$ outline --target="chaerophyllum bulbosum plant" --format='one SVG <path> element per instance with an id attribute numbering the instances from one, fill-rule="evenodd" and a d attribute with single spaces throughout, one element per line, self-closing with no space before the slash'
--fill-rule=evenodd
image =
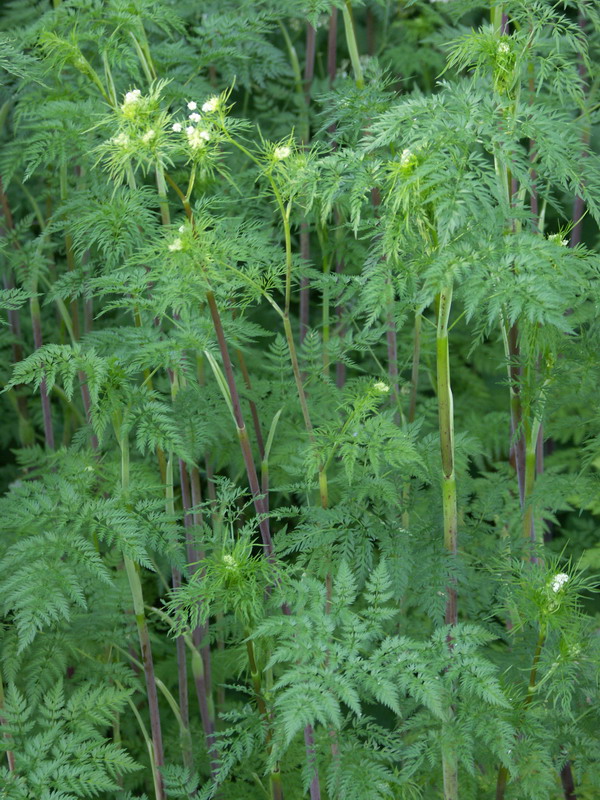
<path id="1" fill-rule="evenodd" d="M 169 798 L 268 800 L 591 800 L 600 794 L 600 728 L 598 619 L 600 415 L 598 411 L 600 162 L 597 145 L 600 14 L 593 0 L 516 0 L 512 2 L 348 0 L 329 2 L 11 0 L 0 11 L 0 123 L 2 425 L 0 575 L 0 796 L 9 800 L 165 800 Z"/>

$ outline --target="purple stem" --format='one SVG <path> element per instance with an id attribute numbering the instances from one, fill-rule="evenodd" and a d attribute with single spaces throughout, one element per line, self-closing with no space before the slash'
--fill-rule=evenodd
<path id="1" fill-rule="evenodd" d="M 245 425 L 231 361 L 216 301 L 212 291 L 208 291 L 206 295 L 218 342 L 231 399 L 232 408 L 249 483 L 257 514 L 262 517 L 263 507 L 257 474 Z M 271 562 L 273 559 L 273 548 L 268 517 L 263 517 L 259 523 L 262 538 L 266 556 Z"/>
<path id="2" fill-rule="evenodd" d="M 211 693 L 211 667 L 210 648 L 207 642 L 208 624 L 197 627 L 192 633 L 192 641 L 202 663 L 193 662 L 194 681 L 203 731 L 205 735 L 207 751 L 211 762 L 211 777 L 216 777 L 218 765 L 218 753 L 215 741 L 215 723 Z M 196 468 L 192 468 L 191 480 L 185 463 L 180 458 L 179 463 L 184 521 L 186 532 L 186 545 L 188 564 L 188 577 L 192 576 L 195 563 L 202 560 L 205 552 L 196 550 L 191 531 L 191 526 L 202 524 L 201 514 L 199 510 L 190 513 L 192 505 L 198 509 L 201 501 L 199 475 Z M 192 491 L 190 499 L 190 483 Z"/>
<path id="3" fill-rule="evenodd" d="M 313 765 L 314 773 L 310 785 L 310 796 L 311 800 L 320 800 L 321 797 L 319 779 L 315 760 L 314 737 L 314 732 L 312 726 L 307 725 L 304 730 L 304 738 L 306 751 L 309 765 Z"/>

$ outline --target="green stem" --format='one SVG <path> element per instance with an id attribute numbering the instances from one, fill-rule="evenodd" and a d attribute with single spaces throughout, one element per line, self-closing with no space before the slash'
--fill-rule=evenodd
<path id="1" fill-rule="evenodd" d="M 156 175 L 156 181 L 159 199 L 159 205 L 161 213 L 161 219 L 162 225 L 169 226 L 171 221 L 167 195 L 167 187 L 163 167 L 158 162 L 155 167 Z"/>
<path id="2" fill-rule="evenodd" d="M 442 466 L 442 489 L 444 540 L 445 548 L 454 561 L 457 551 L 457 528 L 458 524 L 454 453 L 453 403 L 450 376 L 448 324 L 452 301 L 452 285 L 441 290 L 436 300 L 437 310 L 437 335 L 436 339 L 437 359 L 437 386 L 440 442 Z M 444 800 L 458 800 L 458 774 L 456 753 L 453 747 L 444 747 L 442 754 L 442 763 L 444 794 Z M 447 625 L 455 625 L 457 621 L 457 593 L 454 579 L 451 575 L 446 588 L 446 600 L 445 621 Z M 451 717 L 454 712 L 450 709 Z M 451 637 L 449 643 L 451 647 Z"/>
<path id="3" fill-rule="evenodd" d="M 165 797 L 160 768 L 164 763 L 164 759 L 159 709 L 150 638 L 145 612 L 142 586 L 139 565 L 123 552 L 123 559 L 132 598 L 145 676 L 152 737 L 152 754 L 153 770 L 156 794 L 156 800 L 164 800 Z M 129 447 L 128 433 L 124 430 L 120 420 L 116 420 L 115 428 L 121 451 L 121 488 L 125 502 L 127 502 L 129 490 L 130 470 Z"/>
<path id="4" fill-rule="evenodd" d="M 352 6 L 350 0 L 346 0 L 345 4 L 342 9 L 347 46 L 353 70 L 356 85 L 358 89 L 364 88 L 364 78 L 362 70 L 353 21 L 352 10 Z"/>
<path id="5" fill-rule="evenodd" d="M 269 723 L 269 715 L 265 699 L 263 693 L 261 675 L 257 665 L 256 655 L 252 639 L 247 638 L 246 643 L 248 663 L 258 711 L 268 726 L 266 738 L 267 756 L 269 759 L 272 749 L 272 733 Z M 271 771 L 270 780 L 271 800 L 279 800 L 283 797 L 279 764 Z"/>
<path id="6" fill-rule="evenodd" d="M 411 379 L 411 385 L 409 405 L 408 420 L 409 424 L 414 422 L 416 413 L 416 406 L 418 387 L 420 360 L 421 332 L 422 324 L 422 315 L 416 312 L 415 316 L 413 346 L 412 366 Z"/>
<path id="7" fill-rule="evenodd" d="M 545 625 L 540 625 L 537 641 L 531 668 L 527 690 L 527 694 L 525 698 L 523 710 L 525 711 L 531 703 L 534 695 L 537 688 L 536 683 L 537 673 L 542 652 L 546 638 L 546 629 Z M 496 800 L 504 800 L 505 789 L 508 781 L 508 769 L 505 765 L 501 765 L 498 771 L 498 775 L 496 787 Z"/>
<path id="8" fill-rule="evenodd" d="M 182 759 L 185 767 L 193 770 L 194 764 L 191 745 L 191 737 L 189 723 L 189 702 L 187 682 L 187 667 L 185 642 L 183 636 L 177 636 L 176 641 L 177 667 L 179 700 L 180 744 L 182 752 Z M 167 515 L 171 520 L 175 520 L 174 488 L 173 483 L 173 454 L 169 453 L 166 468 L 165 509 Z M 179 569 L 172 567 L 172 586 L 175 591 L 181 586 L 181 573 Z"/>
<path id="9" fill-rule="evenodd" d="M 259 524 L 266 556 L 270 561 L 273 557 L 273 548 L 268 517 L 264 516 L 259 484 L 250 444 L 242 413 L 240 400 L 236 385 L 231 361 L 225 337 L 221 319 L 213 291 L 206 291 L 206 296 L 224 367 L 228 391 L 230 396 L 232 411 L 236 426 L 249 483 L 257 514 L 262 517 Z"/>

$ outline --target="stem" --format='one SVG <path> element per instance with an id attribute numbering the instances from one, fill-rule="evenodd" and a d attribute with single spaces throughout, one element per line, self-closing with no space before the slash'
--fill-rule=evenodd
<path id="1" fill-rule="evenodd" d="M 581 242 L 583 218 L 585 209 L 584 199 L 579 194 L 574 198 L 572 218 L 573 226 L 569 243 L 571 247 L 575 247 Z M 582 142 L 584 146 L 584 151 L 583 155 L 585 155 L 585 147 L 589 144 L 591 133 L 591 127 L 589 102 L 584 111 L 585 122 L 582 134 Z M 587 76 L 584 62 L 581 57 L 578 69 L 583 84 L 587 85 Z M 580 13 L 578 20 L 578 24 L 581 31 L 585 32 L 586 22 L 584 15 Z"/>
<path id="2" fill-rule="evenodd" d="M 338 10 L 337 6 L 332 6 L 329 23 L 328 34 L 327 61 L 327 70 L 330 86 L 332 85 L 336 77 L 337 43 L 337 30 Z"/>
<path id="3" fill-rule="evenodd" d="M 457 528 L 458 524 L 456 486 L 454 463 L 454 439 L 453 402 L 450 377 L 448 323 L 452 300 L 452 286 L 442 289 L 436 300 L 437 310 L 437 387 L 440 443 L 442 466 L 442 492 L 444 535 L 444 545 L 451 558 L 455 559 L 457 552 Z M 444 800 L 458 800 L 458 774 L 456 753 L 453 748 L 449 750 L 444 748 L 442 752 L 442 763 L 444 794 Z M 454 578 L 450 575 L 446 590 L 446 600 L 445 621 L 447 625 L 455 625 L 457 621 L 457 592 Z M 451 639 L 449 635 L 448 642 L 451 650 Z M 449 711 L 453 717 L 453 709 Z"/>
<path id="4" fill-rule="evenodd" d="M 192 633 L 192 641 L 202 660 L 202 671 L 195 674 L 195 684 L 197 693 L 202 724 L 206 739 L 208 752 L 214 746 L 215 716 L 211 690 L 211 664 L 210 647 L 208 643 L 208 623 L 196 628 Z M 182 502 L 184 510 L 184 524 L 186 528 L 187 554 L 189 565 L 189 577 L 193 576 L 193 564 L 204 559 L 205 553 L 195 549 L 190 530 L 191 525 L 202 525 L 201 512 L 198 510 L 190 514 L 191 505 L 198 509 L 201 501 L 199 473 L 196 467 L 192 468 L 190 480 L 192 495 L 190 503 L 190 486 L 188 482 L 188 475 L 185 463 L 179 460 L 182 495 Z"/>
<path id="5" fill-rule="evenodd" d="M 518 362 L 520 353 L 518 343 L 518 330 L 516 322 L 509 329 L 506 323 L 502 322 L 501 325 L 508 371 L 510 400 L 511 422 L 511 459 L 514 463 L 517 474 L 520 504 L 524 508 L 525 488 L 525 438 L 522 430 L 523 414 L 520 389 L 521 375 L 521 368 Z"/>
<path id="6" fill-rule="evenodd" d="M 544 625 L 541 625 L 539 631 L 527 689 L 527 695 L 524 702 L 524 712 L 531 703 L 536 689 L 536 680 L 539 663 L 546 636 L 546 630 Z M 496 789 L 496 800 L 503 800 L 508 778 L 508 768 L 502 764 L 499 768 Z"/>
<path id="7" fill-rule="evenodd" d="M 388 375 L 397 410 L 400 406 L 400 401 L 398 379 L 398 358 L 397 335 L 394 317 L 394 300 L 393 296 L 388 305 L 386 320 L 387 329 L 386 334 L 388 367 Z M 395 415 L 395 419 L 398 424 L 399 421 L 399 412 L 397 411 Z"/>
<path id="8" fill-rule="evenodd" d="M 342 12 L 344 21 L 344 26 L 349 55 L 353 70 L 356 86 L 359 90 L 364 88 L 364 78 L 360 61 L 352 15 L 352 6 L 350 0 L 346 0 L 345 4 L 342 8 Z"/>
<path id="9" fill-rule="evenodd" d="M 445 549 L 454 557 L 457 552 L 457 527 L 458 523 L 457 510 L 456 484 L 454 466 L 454 439 L 453 402 L 450 377 L 448 323 L 452 300 L 452 287 L 447 287 L 439 293 L 437 300 L 437 384 L 440 442 L 442 462 L 444 539 Z M 445 620 L 448 625 L 457 624 L 457 597 L 454 582 L 451 578 L 446 591 L 446 609 Z"/>
<path id="10" fill-rule="evenodd" d="M 269 715 L 262 689 L 262 685 L 261 676 L 258 668 L 254 646 L 252 639 L 247 638 L 246 643 L 248 662 L 256 701 L 259 712 L 266 724 L 269 724 Z M 281 781 L 281 776 L 278 763 L 270 774 L 271 800 L 280 800 L 283 796 Z M 272 734 L 269 727 L 266 738 L 267 755 L 270 756 L 272 749 L 271 738 Z"/>
<path id="11" fill-rule="evenodd" d="M 259 526 L 267 559 L 273 560 L 273 548 L 268 517 L 263 517 L 263 507 L 255 464 L 253 458 L 246 428 L 244 423 L 240 400 L 236 385 L 232 366 L 219 312 L 213 292 L 209 290 L 206 295 L 224 367 L 227 384 L 231 398 L 232 410 L 236 426 L 249 483 L 256 511 L 260 518 Z"/>
<path id="12" fill-rule="evenodd" d="M 26 447 L 31 446 L 35 443 L 35 434 L 30 420 L 27 399 L 24 393 L 25 385 L 17 385 L 15 389 L 16 406 L 19 422 L 19 435 L 22 446 Z M 23 360 L 22 335 L 19 310 L 8 310 L 7 315 L 12 337 L 11 347 L 13 365 Z M 0 178 L 0 205 L 5 219 L 6 229 L 0 228 L 1 235 L 7 238 L 7 231 L 14 232 L 14 222 L 8 199 L 5 193 L 1 175 Z M 8 290 L 15 288 L 15 284 L 12 274 L 6 273 L 3 277 L 4 288 Z"/>
<path id="13" fill-rule="evenodd" d="M 307 22 L 306 37 L 306 56 L 304 76 L 304 128 L 302 138 L 304 149 L 308 148 L 310 137 L 310 122 L 309 113 L 311 88 L 314 76 L 316 29 Z M 304 277 L 300 283 L 300 343 L 302 343 L 308 331 L 310 306 L 310 291 L 308 278 Z M 310 238 L 308 222 L 304 219 L 301 223 L 300 236 L 300 248 L 302 260 L 306 262 L 310 262 Z"/>
<path id="14" fill-rule="evenodd" d="M 161 775 L 159 769 L 164 763 L 164 759 L 161 728 L 157 691 L 149 632 L 146 618 L 139 565 L 123 552 L 123 559 L 129 583 L 138 633 L 146 684 L 152 739 L 153 773 L 156 792 L 156 800 L 164 800 L 165 796 Z M 129 448 L 128 433 L 122 430 L 122 426 L 114 425 L 121 451 L 121 487 L 125 501 L 127 501 L 129 490 Z"/>
<path id="15" fill-rule="evenodd" d="M 186 650 L 184 638 L 180 635 L 176 639 L 177 668 L 179 700 L 179 709 L 181 721 L 180 738 L 183 763 L 185 767 L 193 769 L 194 765 L 193 757 L 190 745 L 191 741 L 189 718 L 189 701 L 187 683 L 187 667 Z M 173 477 L 173 454 L 169 453 L 166 469 L 165 510 L 167 515 L 174 521 L 175 515 Z M 179 569 L 172 567 L 172 584 L 174 591 L 181 586 L 181 573 Z"/>
<path id="16" fill-rule="evenodd" d="M 2 710 L 4 707 L 4 692 L 2 676 L 0 672 L 0 729 L 6 724 L 6 720 L 2 716 Z M 6 752 L 8 764 L 8 772 L 15 772 L 15 762 L 13 750 L 7 749 Z M 10 735 L 7 733 L 2 734 L 6 740 L 10 740 Z"/>
<path id="17" fill-rule="evenodd" d="M 531 426 L 528 422 L 525 427 L 526 452 L 525 457 L 525 470 L 524 493 L 523 505 L 524 509 L 523 522 L 523 537 L 534 546 L 537 540 L 531 499 L 535 484 L 537 460 L 537 453 L 538 437 L 541 426 L 540 420 L 535 420 Z"/>
<path id="18" fill-rule="evenodd" d="M 156 166 L 156 181 L 159 199 L 159 204 L 161 215 L 161 221 L 164 226 L 170 225 L 171 221 L 167 195 L 167 187 L 163 167 L 157 163 Z"/>
<path id="19" fill-rule="evenodd" d="M 308 332 L 310 318 L 310 294 L 309 281 L 307 277 L 302 277 L 300 281 L 300 323 L 299 332 L 301 345 Z M 306 262 L 310 261 L 310 240 L 308 224 L 306 220 L 301 221 L 300 236 L 300 250 L 302 261 Z"/>
<path id="20" fill-rule="evenodd" d="M 414 423 L 416 412 L 416 406 L 418 387 L 420 356 L 422 317 L 421 313 L 416 313 L 414 327 L 413 352 L 412 361 L 411 384 L 408 418 L 408 423 Z"/>
<path id="21" fill-rule="evenodd" d="M 258 449 L 261 460 L 264 458 L 264 443 L 257 406 L 253 399 L 249 399 L 249 404 L 257 442 Z M 252 390 L 252 384 L 243 353 L 240 349 L 236 349 L 236 353 L 246 388 L 251 392 Z M 269 508 L 265 507 L 265 513 Z"/>
<path id="22" fill-rule="evenodd" d="M 51 450 L 55 450 L 55 442 L 50 403 L 45 376 L 40 383 L 40 394 L 42 407 L 45 441 L 47 449 Z M 34 346 L 37 351 L 43 344 L 42 334 L 40 305 L 37 296 L 30 297 L 30 310 L 32 323 L 34 342 Z"/>

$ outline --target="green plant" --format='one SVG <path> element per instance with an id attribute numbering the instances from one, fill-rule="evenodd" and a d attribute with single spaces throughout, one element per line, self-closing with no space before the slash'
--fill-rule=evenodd
<path id="1" fill-rule="evenodd" d="M 600 15 L 588 0 L 491 2 L 249 2 L 13 0 L 2 8 L 0 41 L 2 149 L 0 156 L 3 392 L 0 572 L 0 795 L 8 799 L 149 798 L 365 800 L 592 799 L 600 789 L 597 616 L 598 356 L 598 64 Z"/>

